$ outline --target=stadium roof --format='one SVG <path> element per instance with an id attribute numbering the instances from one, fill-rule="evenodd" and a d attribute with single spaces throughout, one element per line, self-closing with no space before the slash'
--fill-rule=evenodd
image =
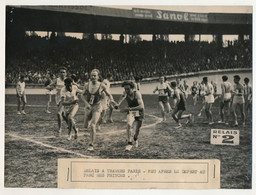
<path id="1" fill-rule="evenodd" d="M 252 14 L 218 13 L 209 13 L 179 12 L 173 11 L 133 8 L 132 10 L 90 6 L 7 6 L 7 18 L 13 25 L 17 25 L 27 31 L 45 31 L 68 32 L 99 33 L 124 34 L 252 34 Z"/>

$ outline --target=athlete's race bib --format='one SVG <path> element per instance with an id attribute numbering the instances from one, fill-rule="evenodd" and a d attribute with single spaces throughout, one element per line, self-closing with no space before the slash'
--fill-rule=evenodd
<path id="1" fill-rule="evenodd" d="M 93 95 L 92 94 L 89 101 L 89 105 L 90 103 L 92 105 L 94 101 L 95 96 Z"/>
<path id="2" fill-rule="evenodd" d="M 129 111 L 129 114 L 131 114 L 135 117 L 139 117 L 140 116 L 139 111 Z"/>
<path id="3" fill-rule="evenodd" d="M 166 94 L 165 95 L 165 90 L 163 89 L 159 89 L 159 96 L 165 96 Z"/>

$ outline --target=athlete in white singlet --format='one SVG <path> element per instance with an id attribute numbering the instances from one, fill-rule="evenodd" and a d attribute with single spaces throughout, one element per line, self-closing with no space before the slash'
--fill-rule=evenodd
<path id="1" fill-rule="evenodd" d="M 199 91 L 198 87 L 199 89 L 197 82 L 198 81 L 193 81 L 193 86 L 192 84 L 190 91 L 191 89 L 191 93 L 193 100 L 193 105 L 195 106 L 198 100 L 198 95 Z"/>
<path id="2" fill-rule="evenodd" d="M 47 100 L 45 112 L 49 114 L 51 113 L 49 110 L 50 104 L 52 100 L 53 91 L 54 90 L 48 87 L 50 83 L 52 83 L 54 76 L 53 74 L 50 74 L 48 78 L 48 79 L 45 84 L 46 88 L 46 94 Z"/>
<path id="3" fill-rule="evenodd" d="M 245 126 L 245 117 L 244 108 L 245 104 L 244 95 L 244 86 L 238 81 L 240 81 L 240 77 L 239 75 L 235 75 L 234 78 L 234 85 L 232 93 L 233 93 L 233 97 L 232 108 L 234 116 L 235 122 L 234 121 L 234 126 L 238 126 L 237 115 L 237 113 L 236 110 L 238 106 L 241 114 L 242 121 L 242 125 Z"/>
<path id="4" fill-rule="evenodd" d="M 26 115 L 25 111 L 23 110 L 25 110 L 25 106 L 27 102 L 26 98 L 25 89 L 24 75 L 20 75 L 19 81 L 17 83 L 16 88 L 17 104 L 17 114 L 20 115 L 22 115 L 20 114 Z M 20 110 L 20 104 L 23 103 L 22 110 L 21 112 Z"/>
<path id="5" fill-rule="evenodd" d="M 62 116 L 66 121 L 68 125 L 68 140 L 71 140 L 72 136 L 71 131 L 73 128 L 75 132 L 75 134 L 74 138 L 77 139 L 78 135 L 78 130 L 76 127 L 75 118 L 74 118 L 77 112 L 79 107 L 78 102 L 79 100 L 77 96 L 77 93 L 82 93 L 83 91 L 79 89 L 78 88 L 77 86 L 72 84 L 73 83 L 73 79 L 69 78 L 64 79 L 65 87 L 62 88 L 60 93 L 61 99 L 61 104 L 63 105 L 64 111 Z"/>
<path id="6" fill-rule="evenodd" d="M 53 80 L 53 81 L 47 88 L 51 89 L 55 88 L 56 90 L 55 100 L 56 102 L 57 108 L 58 126 L 58 133 L 61 133 L 62 129 L 61 130 L 62 124 L 62 119 L 63 107 L 61 101 L 61 96 L 60 94 L 61 90 L 65 85 L 64 86 L 64 81 L 66 77 L 67 73 L 67 69 L 64 67 L 60 67 L 59 70 L 59 76 L 58 78 Z"/>
<path id="7" fill-rule="evenodd" d="M 113 107 L 111 103 L 110 105 L 110 100 L 108 96 L 105 94 L 103 94 L 102 105 L 102 110 L 101 119 L 102 123 L 107 123 L 105 122 L 113 123 L 112 115 L 113 111 Z M 110 80 L 112 80 L 112 76 L 111 74 L 107 74 L 106 80 L 105 78 L 102 82 L 102 83 L 106 85 L 106 86 L 110 91 Z M 107 109 L 109 109 L 109 113 L 108 118 L 109 119 L 105 120 L 105 116 L 107 112 Z"/>
<path id="8" fill-rule="evenodd" d="M 164 76 L 161 76 L 159 79 L 160 83 L 158 84 L 153 92 L 154 94 L 157 90 L 158 92 L 158 100 L 161 112 L 163 119 L 164 122 L 166 119 L 165 109 L 166 109 L 166 113 L 170 113 L 170 107 L 168 94 L 172 91 L 173 91 L 170 87 L 166 82 L 163 81 L 165 80 Z"/>
<path id="9" fill-rule="evenodd" d="M 228 79 L 229 78 L 225 75 L 222 77 L 223 83 L 221 83 L 221 87 L 222 91 L 220 103 L 220 111 L 221 121 L 218 122 L 225 123 L 227 125 L 229 125 L 230 106 L 231 102 L 231 93 L 232 87 L 231 83 L 227 81 Z"/>
<path id="10" fill-rule="evenodd" d="M 208 78 L 206 77 L 204 77 L 203 80 L 205 87 L 204 85 L 205 89 L 205 96 L 204 94 L 205 100 L 205 113 L 208 120 L 209 125 L 212 125 L 214 123 L 213 120 L 212 113 L 211 111 L 212 105 L 214 102 L 214 89 L 211 83 L 208 82 Z"/>
<path id="11" fill-rule="evenodd" d="M 252 87 L 250 83 L 248 82 L 250 81 L 249 78 L 246 77 L 244 80 L 244 90 L 245 106 L 245 112 L 246 118 L 248 121 L 249 117 L 249 116 L 252 111 Z"/>

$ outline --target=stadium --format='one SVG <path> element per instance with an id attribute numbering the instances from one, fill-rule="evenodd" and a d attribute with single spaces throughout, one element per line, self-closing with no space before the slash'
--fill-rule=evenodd
<path id="1" fill-rule="evenodd" d="M 232 116 L 228 126 L 219 122 L 219 117 L 222 76 L 227 75 L 230 83 L 234 84 L 233 77 L 239 74 L 242 85 L 246 77 L 252 82 L 252 14 L 220 13 L 200 13 L 134 8 L 130 10 L 126 9 L 118 9 L 94 6 L 6 6 L 6 36 L 5 109 L 5 165 L 4 169 L 5 187 L 38 188 L 57 188 L 57 160 L 61 158 L 112 159 L 219 159 L 221 163 L 220 171 L 221 175 L 220 187 L 224 189 L 252 189 L 252 112 L 247 113 L 245 124 L 241 123 L 242 117 L 238 110 L 238 125 L 234 127 Z M 128 152 L 123 150 L 127 142 L 126 133 L 126 115 L 119 111 L 127 106 L 124 102 L 118 110 L 113 110 L 113 123 L 102 124 L 101 129 L 97 130 L 96 144 L 94 152 L 86 151 L 90 140 L 90 131 L 84 127 L 84 102 L 79 99 L 79 109 L 75 117 L 79 133 L 78 139 L 67 140 L 68 129 L 64 121 L 62 134 L 55 136 L 58 128 L 57 117 L 57 109 L 53 95 L 50 105 L 51 114 L 44 112 L 47 102 L 45 84 L 48 80 L 50 75 L 57 79 L 61 65 L 66 67 L 68 76 L 76 75 L 78 84 L 82 86 L 88 81 L 91 70 L 97 68 L 100 72 L 100 79 L 106 78 L 108 74 L 112 75 L 110 92 L 116 102 L 124 90 L 120 85 L 126 80 L 140 80 L 140 89 L 145 107 L 145 118 L 139 135 L 140 145 Z M 168 81 L 186 81 L 190 89 L 194 81 L 200 83 L 205 76 L 215 85 L 215 100 L 212 107 L 212 112 L 214 124 L 209 126 L 203 111 L 201 116 L 197 116 L 203 106 L 201 100 L 195 105 L 190 91 L 188 94 L 185 113 L 194 115 L 195 119 L 193 123 L 186 124 L 179 129 L 175 128 L 176 124 L 171 115 L 167 115 L 166 121 L 162 122 L 161 113 L 158 104 L 158 95 L 153 94 L 161 76 L 165 76 Z M 239 145 L 215 145 L 210 143 L 211 129 L 240 130 L 240 140 Z M 16 85 L 21 75 L 24 75 L 27 96 L 26 115 L 17 115 L 17 108 Z M 223 35 L 237 35 L 237 40 L 229 41 L 224 44 Z M 173 41 L 171 37 L 178 34 L 184 36 L 184 41 Z M 65 36 L 69 32 L 82 34 L 82 38 Z M 212 42 L 200 40 L 204 34 L 213 37 Z M 150 35 L 152 40 L 143 40 L 143 35 Z M 48 32 L 44 37 L 38 35 L 37 32 Z M 175 107 L 174 102 L 170 101 L 171 107 Z"/>

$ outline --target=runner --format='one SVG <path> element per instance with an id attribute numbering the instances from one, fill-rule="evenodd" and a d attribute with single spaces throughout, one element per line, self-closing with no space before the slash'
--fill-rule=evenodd
<path id="1" fill-rule="evenodd" d="M 17 101 L 17 115 L 22 115 L 20 114 L 26 115 L 25 111 L 23 110 L 25 110 L 25 106 L 27 102 L 25 91 L 25 84 L 24 80 L 25 76 L 22 74 L 21 73 L 19 80 L 16 85 L 16 89 Z M 20 111 L 20 107 L 21 103 L 23 104 L 22 107 L 22 111 Z"/>
<path id="2" fill-rule="evenodd" d="M 182 90 L 183 88 L 186 99 L 188 98 L 189 91 L 189 87 L 186 80 L 184 80 L 183 83 Z"/>
<path id="3" fill-rule="evenodd" d="M 78 137 L 78 130 L 76 127 L 75 119 L 74 118 L 77 112 L 79 107 L 78 102 L 79 100 L 77 96 L 77 93 L 82 93 L 83 91 L 79 89 L 78 88 L 76 85 L 72 85 L 73 79 L 69 78 L 64 79 L 65 87 L 62 88 L 60 93 L 61 99 L 61 104 L 63 105 L 64 109 L 63 115 L 62 115 L 68 125 L 68 140 L 71 140 L 72 138 L 71 130 L 74 129 L 75 133 L 75 134 L 74 138 L 77 139 Z"/>
<path id="4" fill-rule="evenodd" d="M 110 100 L 108 96 L 105 94 L 103 95 L 102 104 L 102 113 L 101 117 L 102 123 L 107 123 L 105 122 L 113 123 L 112 115 L 113 113 L 113 107 L 111 103 L 110 105 Z M 105 78 L 102 82 L 104 84 L 105 84 L 109 91 L 110 89 L 110 80 L 112 80 L 112 74 L 107 74 L 106 80 Z M 105 121 L 105 116 L 107 112 L 107 109 L 109 109 L 108 119 L 106 120 Z"/>
<path id="5" fill-rule="evenodd" d="M 211 83 L 208 82 L 208 77 L 204 77 L 203 80 L 203 82 L 205 86 L 205 96 L 204 94 L 205 100 L 205 113 L 208 120 L 208 124 L 210 125 L 214 124 L 211 110 L 212 106 L 214 102 L 214 89 Z"/>
<path id="6" fill-rule="evenodd" d="M 61 89 L 64 87 L 64 81 L 66 77 L 67 73 L 67 71 L 66 67 L 60 67 L 59 70 L 59 76 L 56 80 L 55 78 L 52 83 L 48 86 L 46 87 L 52 90 L 55 88 L 56 88 L 56 92 L 55 99 L 57 107 L 58 127 L 58 133 L 61 133 L 62 129 L 62 119 L 63 107 L 61 103 L 61 97 L 60 93 Z"/>
<path id="7" fill-rule="evenodd" d="M 142 76 L 135 76 L 135 88 L 136 90 L 140 90 L 141 88 L 141 84 L 140 83 L 142 79 Z"/>
<path id="8" fill-rule="evenodd" d="M 231 100 L 231 91 L 232 87 L 231 83 L 227 81 L 228 79 L 228 78 L 225 74 L 222 78 L 223 82 L 221 85 L 222 92 L 220 104 L 220 111 L 221 121 L 218 122 L 221 123 L 226 123 L 224 124 L 229 125 L 230 106 Z"/>
<path id="9" fill-rule="evenodd" d="M 193 100 L 193 105 L 195 106 L 198 100 L 198 88 L 197 81 L 193 81 L 193 85 L 191 87 L 191 92 Z"/>
<path id="10" fill-rule="evenodd" d="M 185 105 L 186 101 L 185 94 L 177 87 L 177 83 L 174 81 L 172 82 L 171 83 L 171 87 L 174 91 L 174 98 L 178 99 L 177 100 L 177 104 L 176 104 L 174 109 L 172 113 L 172 116 L 174 120 L 175 120 L 178 125 L 178 126 L 174 128 L 178 128 L 177 129 L 182 127 L 182 125 L 179 121 L 179 119 L 183 119 L 187 118 L 188 119 L 186 123 L 187 124 L 193 120 L 192 117 L 193 117 L 192 114 L 184 115 L 181 114 L 186 110 L 186 106 Z"/>
<path id="11" fill-rule="evenodd" d="M 82 96 L 82 100 L 84 101 L 85 105 L 85 120 L 84 118 L 85 123 L 85 127 L 88 127 L 88 123 L 90 120 L 90 141 L 88 149 L 88 151 L 93 151 L 94 149 L 94 145 L 96 137 L 96 125 L 100 117 L 102 109 L 101 102 L 102 96 L 102 92 L 105 92 L 106 95 L 109 96 L 110 100 L 111 103 L 115 103 L 112 96 L 109 91 L 109 90 L 106 86 L 106 85 L 98 81 L 99 79 L 99 70 L 94 68 L 91 72 L 90 77 L 91 80 L 87 83 L 85 85 L 83 93 L 86 97 Z"/>
<path id="12" fill-rule="evenodd" d="M 161 111 L 161 112 L 163 119 L 162 121 L 165 121 L 166 119 L 165 109 L 166 109 L 166 113 L 170 113 L 170 108 L 171 110 L 169 102 L 168 95 L 170 92 L 168 94 L 168 91 L 172 91 L 169 85 L 165 82 L 163 81 L 165 81 L 165 77 L 163 76 L 162 75 L 159 79 L 160 83 L 158 84 L 156 88 L 153 92 L 154 94 L 157 90 L 159 94 L 158 97 L 159 104 Z"/>
<path id="13" fill-rule="evenodd" d="M 239 75 L 235 75 L 234 78 L 234 84 L 235 82 L 233 89 L 232 94 L 233 92 L 233 97 L 232 108 L 234 116 L 235 122 L 234 121 L 234 126 L 238 126 L 237 115 L 236 110 L 238 106 L 239 108 L 241 113 L 242 123 L 244 127 L 245 125 L 245 117 L 244 108 L 245 104 L 244 97 L 244 86 L 238 81 L 240 81 L 240 77 Z"/>
<path id="14" fill-rule="evenodd" d="M 54 75 L 52 74 L 50 74 L 48 79 L 45 84 L 46 90 L 47 101 L 46 106 L 45 112 L 49 114 L 52 112 L 49 111 L 49 107 L 52 100 L 53 91 L 50 87 L 46 87 L 49 86 L 50 82 L 51 84 L 54 78 Z"/>
<path id="15" fill-rule="evenodd" d="M 245 106 L 245 113 L 247 121 L 249 118 L 249 116 L 252 110 L 252 88 L 250 83 L 249 85 L 249 80 L 250 82 L 249 78 L 246 77 L 244 80 L 244 90 Z"/>
<path id="16" fill-rule="evenodd" d="M 200 100 L 202 105 L 203 105 L 200 110 L 198 114 L 197 115 L 199 118 L 201 115 L 203 110 L 205 110 L 205 85 L 203 81 L 200 83 L 199 84 L 199 100 Z"/>
<path id="17" fill-rule="evenodd" d="M 138 138 L 141 127 L 143 122 L 144 116 L 144 104 L 141 93 L 137 90 L 135 90 L 135 87 L 134 82 L 130 81 L 125 81 L 122 85 L 122 86 L 125 90 L 125 91 L 121 96 L 119 100 L 119 102 L 115 107 L 121 106 L 120 105 L 125 98 L 128 104 L 128 107 L 121 110 L 119 111 L 126 113 L 127 113 L 127 128 L 128 144 L 125 148 L 126 151 L 130 151 L 133 147 L 132 142 L 132 129 L 134 125 L 135 127 L 135 132 L 133 138 L 135 142 L 135 147 L 138 147 Z"/>

